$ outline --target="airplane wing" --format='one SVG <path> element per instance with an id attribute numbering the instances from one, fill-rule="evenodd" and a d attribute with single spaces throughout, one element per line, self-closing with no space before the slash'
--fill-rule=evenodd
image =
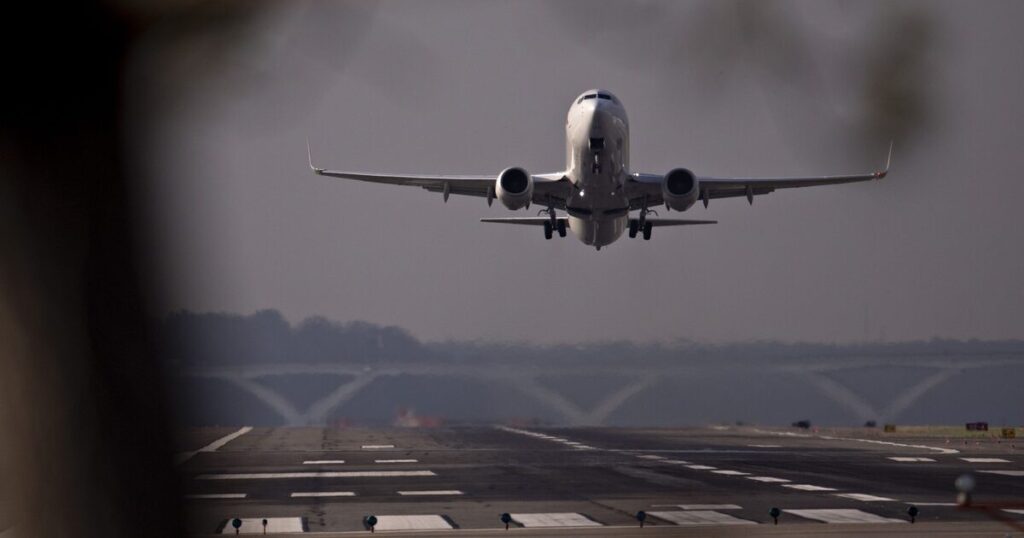
<path id="1" fill-rule="evenodd" d="M 546 222 L 550 222 L 550 217 L 513 217 L 511 218 L 481 218 L 480 222 L 498 223 L 528 225 L 542 225 Z M 647 218 L 645 221 L 655 227 L 708 224 L 715 224 L 719 221 L 711 220 L 673 219 L 665 219 Z M 558 221 L 568 220 L 567 217 L 557 217 Z M 631 218 L 630 221 L 639 221 L 635 218 Z"/>
<path id="2" fill-rule="evenodd" d="M 443 175 L 385 174 L 332 170 L 320 168 L 313 165 L 311 152 L 307 141 L 307 149 L 310 167 L 315 174 L 335 178 L 396 185 L 417 186 L 429 191 L 442 193 L 445 201 L 453 194 L 487 198 L 489 206 L 495 196 L 494 189 L 497 175 Z M 534 192 L 532 202 L 546 206 L 550 204 L 559 209 L 564 209 L 566 200 L 571 192 L 571 184 L 562 172 L 548 174 L 532 175 L 534 183 Z"/>
<path id="3" fill-rule="evenodd" d="M 806 177 L 783 177 L 771 178 L 741 177 L 735 178 L 697 177 L 700 190 L 700 198 L 707 207 L 708 199 L 735 197 L 746 197 L 751 204 L 754 196 L 768 194 L 778 189 L 795 188 L 849 183 L 882 179 L 887 175 L 891 161 L 892 145 L 890 145 L 888 158 L 884 169 L 876 172 L 861 174 Z M 661 185 L 664 176 L 652 174 L 633 174 L 627 184 L 632 209 L 637 209 L 643 206 L 645 200 L 648 207 L 663 204 Z"/>

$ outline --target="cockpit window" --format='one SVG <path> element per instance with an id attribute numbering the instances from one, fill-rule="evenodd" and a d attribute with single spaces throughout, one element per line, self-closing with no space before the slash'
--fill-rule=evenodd
<path id="1" fill-rule="evenodd" d="M 578 99 L 577 104 L 581 103 L 583 100 L 596 98 L 598 96 L 595 94 L 586 94 Z"/>
<path id="2" fill-rule="evenodd" d="M 610 95 L 602 93 L 598 93 L 600 94 L 597 94 L 598 98 L 607 100 L 611 100 L 611 99 Z"/>

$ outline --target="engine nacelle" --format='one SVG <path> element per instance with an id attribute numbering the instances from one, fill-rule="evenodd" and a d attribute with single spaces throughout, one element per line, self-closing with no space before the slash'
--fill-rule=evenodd
<path id="1" fill-rule="evenodd" d="M 507 209 L 517 210 L 528 206 L 532 198 L 534 187 L 532 176 L 522 168 L 516 167 L 510 167 L 500 173 L 496 181 L 495 192 L 496 196 Z"/>
<path id="2" fill-rule="evenodd" d="M 698 200 L 700 192 L 698 181 L 694 173 L 687 169 L 683 168 L 677 168 L 666 174 L 662 183 L 663 200 L 668 208 L 678 211 L 684 211 L 689 208 Z"/>

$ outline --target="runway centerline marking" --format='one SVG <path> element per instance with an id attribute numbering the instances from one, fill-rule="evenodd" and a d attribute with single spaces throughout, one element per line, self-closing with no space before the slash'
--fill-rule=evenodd
<path id="1" fill-rule="evenodd" d="M 255 473 L 202 474 L 195 478 L 202 480 L 230 480 L 253 479 L 280 479 L 303 478 L 358 478 L 415 477 L 436 476 L 435 472 L 428 470 L 417 470 L 413 471 L 338 471 L 304 472 Z"/>
<path id="2" fill-rule="evenodd" d="M 344 464 L 346 460 L 307 460 L 303 461 L 303 465 L 323 465 L 340 464 Z"/>
<path id="3" fill-rule="evenodd" d="M 176 458 L 176 464 L 181 464 L 190 459 L 200 452 L 214 452 L 231 441 L 251 431 L 254 427 L 250 426 L 245 426 L 234 432 L 224 436 L 195 451 L 186 452 L 178 454 Z"/>
<path id="4" fill-rule="evenodd" d="M 903 520 L 883 517 L 856 509 L 787 509 L 783 511 L 803 518 L 815 520 L 827 523 L 908 523 Z"/>
<path id="5" fill-rule="evenodd" d="M 709 510 L 693 510 L 691 511 L 658 511 L 648 512 L 648 515 L 682 526 L 737 525 L 756 525 L 756 522 Z"/>
<path id="6" fill-rule="evenodd" d="M 351 497 L 356 496 L 356 493 L 351 491 L 336 491 L 332 492 L 329 491 L 325 492 L 294 492 L 289 495 L 293 498 L 322 497 Z"/>
<path id="7" fill-rule="evenodd" d="M 716 470 L 717 468 L 712 466 L 702 465 L 683 465 L 686 467 L 690 469 L 697 470 Z"/>
<path id="8" fill-rule="evenodd" d="M 244 493 L 214 493 L 212 494 L 186 494 L 183 498 L 190 499 L 244 499 L 248 495 Z"/>
<path id="9" fill-rule="evenodd" d="M 782 488 L 783 487 L 805 491 L 836 491 L 836 488 L 832 488 L 808 484 L 782 484 Z"/>
<path id="10" fill-rule="evenodd" d="M 510 514 L 512 520 L 524 527 L 534 528 L 549 527 L 585 527 L 604 526 L 600 523 L 592 520 L 581 514 L 572 512 L 565 513 L 514 513 Z"/>
<path id="11" fill-rule="evenodd" d="M 673 505 L 683 510 L 738 510 L 743 508 L 740 505 L 732 504 L 680 504 L 678 505 Z"/>
<path id="12" fill-rule="evenodd" d="M 966 462 L 973 463 L 1010 463 L 1010 461 L 1002 458 L 988 457 L 962 457 L 958 458 Z"/>
<path id="13" fill-rule="evenodd" d="M 375 463 L 389 464 L 400 463 L 418 463 L 418 459 L 375 459 Z"/>
<path id="14" fill-rule="evenodd" d="M 836 493 L 832 495 L 840 497 L 856 500 L 867 502 L 894 501 L 897 499 L 860 493 Z"/>
<path id="15" fill-rule="evenodd" d="M 365 450 L 388 449 L 392 449 L 396 446 L 392 444 L 372 444 L 370 445 L 361 445 L 361 449 Z"/>
<path id="16" fill-rule="evenodd" d="M 782 448 L 782 445 L 774 444 L 749 444 L 748 447 L 759 448 Z"/>
<path id="17" fill-rule="evenodd" d="M 715 470 L 711 473 L 717 474 L 735 476 L 746 476 L 750 474 L 750 473 L 743 472 L 734 470 Z"/>
<path id="18" fill-rule="evenodd" d="M 892 456 L 887 459 L 898 462 L 934 462 L 937 461 L 931 458 L 923 457 L 906 457 Z"/>
<path id="19" fill-rule="evenodd" d="M 746 479 L 767 483 L 787 483 L 792 481 L 788 479 L 774 477 L 764 476 L 747 476 Z"/>
<path id="20" fill-rule="evenodd" d="M 404 496 L 451 496 L 464 495 L 464 492 L 457 490 L 421 490 L 417 491 L 397 491 L 398 494 Z"/>
<path id="21" fill-rule="evenodd" d="M 442 515 L 383 515 L 376 516 L 378 521 L 375 530 L 446 530 L 454 528 Z"/>
<path id="22" fill-rule="evenodd" d="M 978 470 L 977 472 L 981 473 L 1001 475 L 1015 477 L 1024 477 L 1024 470 Z"/>

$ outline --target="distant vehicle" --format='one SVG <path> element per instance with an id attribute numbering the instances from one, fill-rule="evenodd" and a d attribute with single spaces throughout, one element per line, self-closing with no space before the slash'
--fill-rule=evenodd
<path id="1" fill-rule="evenodd" d="M 700 199 L 706 208 L 711 198 L 745 197 L 752 204 L 754 196 L 767 194 L 779 189 L 848 183 L 880 179 L 887 175 L 892 146 L 884 170 L 863 174 L 809 177 L 755 178 L 720 178 L 699 176 L 685 168 L 676 168 L 665 174 L 630 173 L 629 168 L 629 124 L 623 104 L 611 92 L 594 89 L 579 95 L 569 109 L 566 126 L 566 170 L 558 172 L 533 175 L 520 167 L 509 167 L 496 176 L 431 175 L 397 175 L 327 170 L 314 166 L 308 145 L 309 166 L 318 175 L 369 182 L 415 186 L 442 193 L 446 202 L 451 194 L 484 197 L 490 207 L 495 197 L 510 210 L 529 209 L 532 203 L 543 207 L 543 217 L 487 218 L 480 221 L 487 222 L 541 226 L 547 240 L 556 232 L 563 238 L 569 229 L 581 241 L 598 249 L 615 241 L 626 231 L 632 239 L 639 234 L 646 240 L 650 239 L 654 227 L 717 223 L 711 220 L 647 218 L 660 204 L 671 210 L 686 211 Z M 559 216 L 556 210 L 564 210 L 568 216 Z"/>
<path id="2" fill-rule="evenodd" d="M 793 423 L 792 424 L 793 428 L 794 427 L 805 429 L 809 429 L 811 426 L 811 422 L 808 420 L 800 420 Z"/>

